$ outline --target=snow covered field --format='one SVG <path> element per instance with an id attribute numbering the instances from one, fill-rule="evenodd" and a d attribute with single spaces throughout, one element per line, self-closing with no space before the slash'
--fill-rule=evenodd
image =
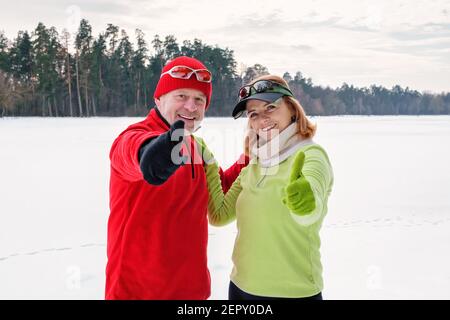
<path id="1" fill-rule="evenodd" d="M 317 117 L 318 133 L 315 140 L 328 150 L 335 173 L 335 184 L 321 235 L 325 288 L 323 294 L 325 299 L 450 299 L 450 116 L 402 117 Z M 131 123 L 138 122 L 141 118 L 99 118 L 77 119 L 23 118 L 0 118 L 0 299 L 103 299 L 106 256 L 106 229 L 108 216 L 109 150 L 113 139 Z M 221 164 L 226 167 L 232 163 L 241 151 L 245 120 L 207 118 L 200 132 Z M 212 299 L 226 299 L 235 229 L 233 224 L 223 228 L 210 227 L 209 262 L 212 278 Z"/>

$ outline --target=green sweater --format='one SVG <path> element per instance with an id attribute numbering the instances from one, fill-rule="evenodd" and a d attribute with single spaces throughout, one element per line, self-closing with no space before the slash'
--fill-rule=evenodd
<path id="1" fill-rule="evenodd" d="M 236 219 L 238 231 L 232 258 L 234 265 L 231 275 L 232 282 L 242 290 L 253 295 L 272 297 L 308 297 L 321 292 L 323 288 L 322 269 L 320 258 L 320 240 L 319 233 L 323 219 L 327 212 L 327 202 L 333 183 L 333 173 L 326 151 L 315 143 L 301 147 L 285 160 L 275 166 L 264 168 L 254 158 L 242 172 L 225 196 L 222 192 L 218 167 L 215 163 L 205 166 L 209 192 L 208 213 L 209 221 L 212 225 L 219 226 L 227 224 Z M 281 202 L 284 195 L 283 189 L 289 183 L 290 171 L 295 156 L 302 150 L 305 154 L 305 163 L 303 169 L 303 174 L 310 184 L 313 191 L 316 204 L 315 210 L 307 215 L 295 215 Z"/>

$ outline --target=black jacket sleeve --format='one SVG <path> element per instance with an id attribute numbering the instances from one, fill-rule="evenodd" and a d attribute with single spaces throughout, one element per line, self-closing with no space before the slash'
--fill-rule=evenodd
<path id="1" fill-rule="evenodd" d="M 185 162 L 185 158 L 180 155 L 181 143 L 183 139 L 184 127 L 184 123 L 181 119 L 172 124 L 170 130 L 157 137 L 148 140 L 143 143 L 139 150 L 139 160 L 140 168 L 143 174 L 144 180 L 153 185 L 161 185 Z"/>

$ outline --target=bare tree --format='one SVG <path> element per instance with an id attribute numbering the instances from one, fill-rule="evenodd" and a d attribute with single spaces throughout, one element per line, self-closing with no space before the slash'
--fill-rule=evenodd
<path id="1" fill-rule="evenodd" d="M 83 113 L 82 106 L 80 89 L 79 70 L 79 53 L 77 48 L 76 53 L 75 61 L 76 71 L 76 78 L 77 92 L 79 111 L 79 116 L 82 117 Z"/>
<path id="2" fill-rule="evenodd" d="M 70 34 L 65 28 L 62 33 L 63 44 L 64 44 L 63 48 L 66 58 L 66 80 L 68 88 L 69 98 L 69 108 L 70 116 L 73 117 L 72 93 L 71 76 L 70 58 L 70 54 L 68 49 L 69 47 Z"/>

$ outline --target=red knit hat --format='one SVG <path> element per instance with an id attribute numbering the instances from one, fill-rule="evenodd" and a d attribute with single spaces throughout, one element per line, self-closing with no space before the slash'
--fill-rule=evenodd
<path id="1" fill-rule="evenodd" d="M 154 98 L 158 99 L 163 95 L 171 91 L 178 89 L 184 88 L 195 89 L 200 91 L 205 95 L 207 99 L 206 104 L 206 109 L 209 106 L 212 93 L 212 87 L 211 83 L 202 82 L 198 81 L 194 73 L 189 79 L 179 79 L 171 77 L 169 74 L 165 74 L 160 78 L 155 90 L 154 94 Z M 168 62 L 164 67 L 161 74 L 169 70 L 175 66 L 185 66 L 189 67 L 193 69 L 207 69 L 204 64 L 197 59 L 185 56 L 180 56 Z"/>

